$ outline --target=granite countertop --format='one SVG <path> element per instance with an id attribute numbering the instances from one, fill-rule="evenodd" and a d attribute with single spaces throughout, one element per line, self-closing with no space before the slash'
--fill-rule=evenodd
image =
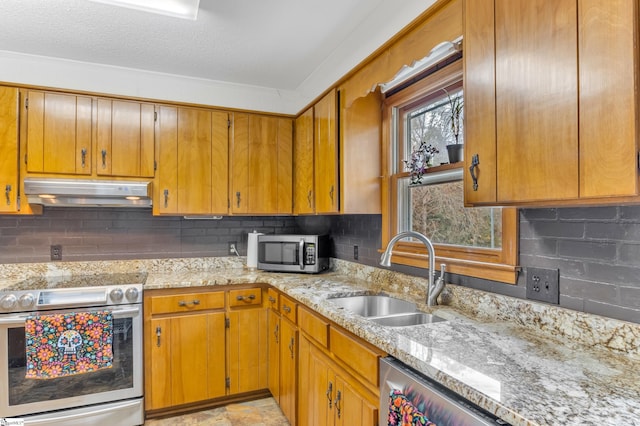
<path id="1" fill-rule="evenodd" d="M 145 290 L 257 283 L 269 284 L 481 407 L 514 425 L 640 425 L 640 325 L 452 285 L 448 285 L 442 297 L 447 305 L 433 308 L 433 313 L 449 321 L 402 328 L 383 327 L 337 307 L 328 298 L 349 295 L 384 293 L 416 302 L 421 310 L 429 312 L 424 302 L 426 280 L 332 258 L 332 272 L 316 275 L 270 273 L 243 268 L 243 258 L 199 258 L 192 259 L 80 262 L 0 265 L 0 292 L 29 277 L 100 273 L 147 273 Z"/>
<path id="2" fill-rule="evenodd" d="M 254 283 L 268 283 L 360 337 L 487 410 L 515 425 L 640 425 L 640 359 L 636 353 L 623 353 L 568 339 L 563 340 L 503 319 L 477 318 L 470 312 L 449 306 L 440 306 L 431 310 L 448 321 L 409 327 L 395 328 L 383 327 L 337 307 L 327 299 L 338 296 L 376 293 L 381 291 L 419 303 L 423 301 L 405 292 L 395 294 L 383 285 L 354 277 L 351 273 L 333 272 L 320 275 L 282 274 L 239 270 L 224 270 L 219 273 L 195 272 L 149 274 L 145 288 L 150 289 Z M 637 345 L 639 328 L 629 325 L 630 343 Z M 428 311 L 426 305 L 420 304 L 421 310 Z"/>

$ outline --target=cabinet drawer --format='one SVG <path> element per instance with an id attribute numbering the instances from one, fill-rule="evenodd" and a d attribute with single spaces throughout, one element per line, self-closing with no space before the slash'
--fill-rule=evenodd
<path id="1" fill-rule="evenodd" d="M 230 290 L 229 293 L 229 303 L 230 307 L 251 306 L 262 305 L 262 288 L 250 288 L 252 289 Z"/>
<path id="2" fill-rule="evenodd" d="M 330 327 L 330 351 L 334 354 L 370 383 L 377 387 L 378 385 L 378 360 L 381 354 L 374 351 L 363 343 L 350 336 L 334 327 Z"/>
<path id="3" fill-rule="evenodd" d="M 302 330 L 319 343 L 326 348 L 328 347 L 329 329 L 329 322 L 323 319 L 304 308 L 299 308 L 299 328 Z"/>
<path id="4" fill-rule="evenodd" d="M 225 308 L 224 297 L 224 292 L 189 293 L 163 296 L 156 296 L 151 298 L 151 314 L 157 314 L 196 311 L 202 310 L 221 309 Z"/>
<path id="5" fill-rule="evenodd" d="M 297 304 L 294 300 L 287 297 L 288 296 L 280 295 L 280 311 L 283 317 L 285 317 L 295 324 L 297 320 Z"/>
<path id="6" fill-rule="evenodd" d="M 279 295 L 278 291 L 272 288 L 269 288 L 267 294 L 268 299 L 267 302 L 269 308 L 273 310 L 278 311 L 279 309 Z"/>

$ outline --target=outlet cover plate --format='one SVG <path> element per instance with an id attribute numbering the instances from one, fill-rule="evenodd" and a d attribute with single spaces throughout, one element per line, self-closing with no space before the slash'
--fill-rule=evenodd
<path id="1" fill-rule="evenodd" d="M 554 304 L 559 304 L 559 269 L 548 269 L 532 267 L 527 267 L 526 274 L 526 298 Z"/>
<path id="2" fill-rule="evenodd" d="M 51 261 L 61 261 L 62 259 L 62 245 L 51 245 L 50 248 L 50 255 Z"/>

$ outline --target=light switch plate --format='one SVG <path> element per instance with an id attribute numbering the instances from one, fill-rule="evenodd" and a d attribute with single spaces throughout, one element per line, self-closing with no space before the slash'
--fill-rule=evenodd
<path id="1" fill-rule="evenodd" d="M 553 304 L 559 304 L 559 269 L 548 269 L 532 267 L 528 267 L 526 271 L 526 295 L 527 299 L 536 300 Z"/>

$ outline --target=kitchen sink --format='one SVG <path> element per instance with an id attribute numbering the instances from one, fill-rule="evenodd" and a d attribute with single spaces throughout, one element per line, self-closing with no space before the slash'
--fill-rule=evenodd
<path id="1" fill-rule="evenodd" d="M 353 296 L 341 297 L 329 299 L 329 301 L 339 307 L 361 316 L 366 317 L 376 317 L 406 313 L 415 313 L 417 309 L 414 303 L 383 295 L 367 295 L 365 296 Z"/>
<path id="2" fill-rule="evenodd" d="M 392 315 L 373 318 L 369 318 L 371 321 L 383 326 L 394 327 L 403 327 L 447 321 L 440 317 L 427 313 L 415 312 L 415 313 Z"/>

